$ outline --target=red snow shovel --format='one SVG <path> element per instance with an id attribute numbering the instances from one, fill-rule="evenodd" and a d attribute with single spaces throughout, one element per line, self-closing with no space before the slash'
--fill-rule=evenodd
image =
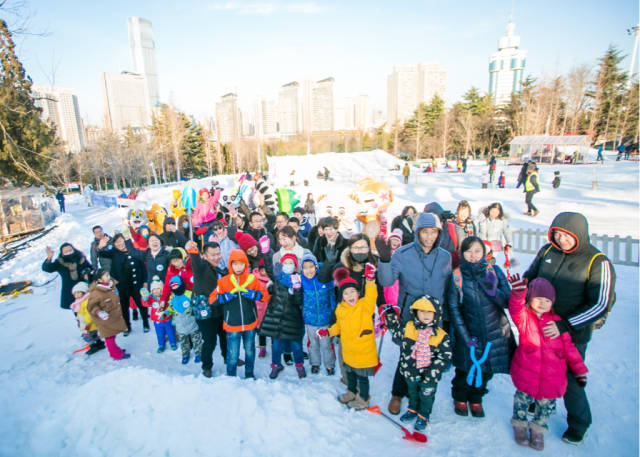
<path id="1" fill-rule="evenodd" d="M 392 418 L 381 412 L 380 407 L 378 406 L 373 406 L 368 408 L 368 411 L 381 416 L 385 418 L 403 431 L 404 434 L 403 439 L 410 441 L 422 443 L 427 443 L 427 437 L 425 434 L 415 431 L 411 432 L 407 429 L 401 425 L 395 422 Z"/>

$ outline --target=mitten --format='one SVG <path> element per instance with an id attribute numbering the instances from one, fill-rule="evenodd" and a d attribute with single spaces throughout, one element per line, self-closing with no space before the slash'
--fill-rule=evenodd
<path id="1" fill-rule="evenodd" d="M 497 288 L 498 280 L 497 276 L 493 270 L 487 270 L 485 277 L 485 292 L 491 296 L 495 296 Z"/>
<path id="2" fill-rule="evenodd" d="M 194 232 L 194 234 L 199 236 L 205 234 L 209 230 L 208 226 L 204 226 L 197 228 Z"/>
<path id="3" fill-rule="evenodd" d="M 250 289 L 246 292 L 242 292 L 241 295 L 245 298 L 256 301 L 260 300 L 262 297 L 262 293 L 258 291 Z"/>
<path id="4" fill-rule="evenodd" d="M 316 331 L 316 335 L 321 338 L 328 337 L 329 337 L 329 333 L 327 329 L 319 329 Z"/>
<path id="5" fill-rule="evenodd" d="M 526 289 L 527 284 L 528 280 L 526 279 L 522 279 L 520 275 L 521 274 L 515 274 L 510 276 L 509 281 L 513 290 L 522 290 Z"/>
<path id="6" fill-rule="evenodd" d="M 301 280 L 300 275 L 296 274 L 292 274 L 291 276 L 291 280 L 292 288 L 295 289 L 299 289 L 301 286 Z"/>
<path id="7" fill-rule="evenodd" d="M 258 241 L 260 246 L 261 253 L 265 254 L 269 252 L 270 248 L 270 240 L 268 236 L 267 235 L 263 235 Z"/>
<path id="8" fill-rule="evenodd" d="M 226 293 L 218 294 L 217 296 L 218 302 L 222 304 L 230 302 L 234 297 L 235 299 L 235 294 L 232 294 L 228 292 L 224 292 Z"/>
<path id="9" fill-rule="evenodd" d="M 584 389 L 586 387 L 587 383 L 587 379 L 586 375 L 587 374 L 583 375 L 576 376 L 576 382 L 580 388 Z"/>
<path id="10" fill-rule="evenodd" d="M 150 295 L 149 290 L 146 288 L 144 287 L 140 289 L 140 295 L 142 299 L 142 300 L 147 301 Z"/>
<path id="11" fill-rule="evenodd" d="M 106 312 L 102 310 L 97 313 L 97 314 L 99 318 L 103 320 L 107 320 L 109 318 L 109 314 Z"/>
<path id="12" fill-rule="evenodd" d="M 367 262 L 369 263 L 366 263 L 364 271 L 364 275 L 365 279 L 369 281 L 373 281 L 375 278 L 376 267 L 371 263 Z"/>
<path id="13" fill-rule="evenodd" d="M 391 249 L 382 237 L 377 237 L 375 240 L 375 245 L 378 252 L 378 256 L 381 262 L 390 262 L 391 258 Z"/>

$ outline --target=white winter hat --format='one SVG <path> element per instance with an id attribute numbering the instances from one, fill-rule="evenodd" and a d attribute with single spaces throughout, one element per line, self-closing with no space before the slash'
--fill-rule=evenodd
<path id="1" fill-rule="evenodd" d="M 78 292 L 85 293 L 89 292 L 89 287 L 87 283 L 85 282 L 78 282 L 78 283 L 74 285 L 71 291 L 73 295 L 74 294 Z"/>
<path id="2" fill-rule="evenodd" d="M 157 288 L 163 289 L 164 284 L 163 283 L 158 276 L 154 276 L 150 284 L 149 291 L 151 291 Z"/>

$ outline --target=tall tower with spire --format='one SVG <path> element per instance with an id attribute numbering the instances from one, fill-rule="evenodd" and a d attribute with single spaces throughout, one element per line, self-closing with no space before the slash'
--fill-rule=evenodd
<path id="1" fill-rule="evenodd" d="M 515 25 L 513 22 L 513 11 L 506 28 L 506 35 L 500 38 L 498 42 L 498 51 L 493 53 L 490 58 L 489 69 L 489 92 L 493 97 L 495 104 L 499 105 L 509 103 L 512 93 L 519 93 L 522 88 L 523 73 L 526 62 L 527 51 L 519 49 L 520 43 L 520 37 L 515 34 Z"/>

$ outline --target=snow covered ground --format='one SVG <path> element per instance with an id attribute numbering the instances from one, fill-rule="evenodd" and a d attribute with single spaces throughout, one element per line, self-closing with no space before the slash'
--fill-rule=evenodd
<path id="1" fill-rule="evenodd" d="M 222 359 L 216 349 L 212 379 L 201 377 L 199 364 L 181 365 L 178 352 L 156 353 L 155 334 L 142 334 L 141 321 L 135 322 L 132 335 L 116 339 L 133 355 L 129 360 L 113 362 L 104 350 L 90 357 L 72 352 L 82 344 L 71 312 L 59 309 L 59 279 L 34 289 L 34 293 L 0 303 L 0 399 L 0 456 L 187 456 L 200 455 L 269 456 L 330 455 L 339 456 L 372 455 L 399 456 L 420 452 L 443 456 L 533 455 L 534 451 L 515 445 L 509 423 L 514 389 L 509 377 L 500 374 L 491 381 L 485 403 L 486 419 L 460 418 L 452 412 L 450 393 L 451 370 L 441 381 L 428 432 L 429 442 L 422 448 L 402 440 L 400 431 L 372 413 L 348 411 L 334 399 L 344 389 L 338 378 L 311 374 L 301 381 L 288 366 L 276 382 L 268 380 L 268 361 L 257 361 L 255 382 L 224 377 Z M 542 213 L 535 220 L 522 215 L 524 194 L 513 189 L 519 167 L 499 167 L 507 172 L 507 189 L 480 189 L 480 173 L 487 167 L 474 162 L 466 175 L 443 172 L 420 176 L 412 169 L 411 185 L 405 186 L 399 173 L 390 171 L 397 159 L 380 153 L 330 154 L 291 159 L 301 177 L 303 171 L 311 177 L 309 187 L 295 186 L 300 196 L 333 192 L 349 193 L 357 180 L 368 175 L 384 180 L 392 187 L 395 199 L 388 212 L 393 217 L 408 203 L 419 208 L 434 199 L 452 211 L 460 198 L 469 200 L 474 211 L 494 201 L 502 201 L 515 227 L 547 228 L 556 213 L 565 210 L 581 211 L 589 220 L 592 233 L 638 237 L 638 162 L 607 162 L 603 165 L 541 166 L 542 192 L 534 199 Z M 595 333 L 585 360 L 590 370 L 587 388 L 594 420 L 584 444 L 575 448 L 559 441 L 565 426 L 563 402 L 552 419 L 546 441 L 547 455 L 582 456 L 638 456 L 638 268 L 616 266 L 618 300 L 606 326 Z M 65 240 L 87 253 L 93 224 L 102 224 L 109 233 L 119 228 L 124 209 L 87 208 L 77 196 L 67 203 L 68 213 L 57 218 L 58 227 L 0 267 L 0 279 L 29 279 L 39 284 L 53 277 L 39 270 L 48 244 L 55 249 Z M 387 337 L 382 352 L 383 369 L 372 380 L 372 402 L 386 410 L 398 350 Z M 173 187 L 147 189 L 142 198 L 167 204 Z M 336 180 L 328 184 L 314 180 L 317 169 L 328 166 Z M 552 189 L 553 170 L 560 170 L 563 178 L 561 189 Z M 521 264 L 513 271 L 524 271 L 532 256 L 518 255 Z M 591 190 L 593 170 L 597 170 L 598 190 Z M 232 177 L 217 177 L 224 185 L 231 186 Z"/>

